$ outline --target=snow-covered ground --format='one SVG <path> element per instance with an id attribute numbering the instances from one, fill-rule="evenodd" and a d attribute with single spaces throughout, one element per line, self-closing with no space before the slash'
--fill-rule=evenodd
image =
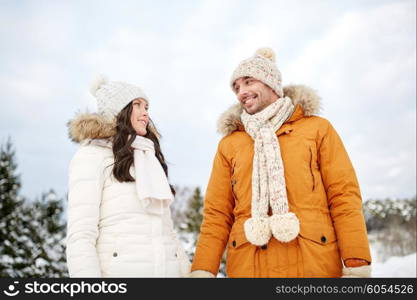
<path id="1" fill-rule="evenodd" d="M 416 253 L 410 254 L 406 256 L 398 257 L 391 257 L 383 262 L 378 259 L 376 248 L 371 243 L 371 250 L 373 262 L 372 265 L 372 277 L 386 277 L 390 278 L 397 277 L 416 277 Z"/>
<path id="2" fill-rule="evenodd" d="M 409 255 L 401 257 L 392 257 L 383 263 L 379 263 L 377 262 L 373 264 L 372 270 L 372 277 L 416 277 L 416 253 L 414 253 Z"/>

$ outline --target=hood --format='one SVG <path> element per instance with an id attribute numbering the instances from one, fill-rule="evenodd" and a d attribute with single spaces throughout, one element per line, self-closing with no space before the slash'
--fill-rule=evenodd
<path id="1" fill-rule="evenodd" d="M 86 140 L 91 139 L 108 139 L 112 137 L 116 134 L 116 123 L 115 119 L 109 119 L 99 114 L 95 113 L 80 113 L 75 116 L 76 117 L 67 123 L 69 132 L 69 136 L 72 141 L 76 143 L 80 143 Z M 154 126 L 150 119 L 149 128 L 155 133 L 158 138 L 160 138 L 160 135 Z"/>
<path id="2" fill-rule="evenodd" d="M 76 143 L 80 143 L 88 139 L 104 139 L 109 138 L 115 135 L 115 124 L 114 120 L 109 120 L 101 115 L 94 113 L 78 113 L 72 121 L 71 119 L 68 123 L 69 136 L 72 141 Z"/>
<path id="3" fill-rule="evenodd" d="M 304 116 L 310 116 L 315 115 L 319 113 L 321 109 L 321 105 L 320 100 L 321 100 L 316 91 L 309 87 L 304 85 L 288 85 L 283 88 L 285 96 L 289 97 L 294 105 L 294 106 L 299 105 L 301 106 Z M 240 116 L 243 110 L 243 109 L 240 103 L 237 103 L 233 105 L 221 115 L 218 121 L 217 126 L 218 132 L 225 136 L 239 129 L 242 125 Z"/>

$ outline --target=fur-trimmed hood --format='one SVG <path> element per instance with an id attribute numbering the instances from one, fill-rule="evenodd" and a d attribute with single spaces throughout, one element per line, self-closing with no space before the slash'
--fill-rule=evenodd
<path id="1" fill-rule="evenodd" d="M 68 123 L 69 136 L 72 141 L 76 143 L 80 143 L 88 139 L 104 139 L 109 138 L 115 135 L 115 123 L 113 120 L 109 120 L 102 116 L 96 113 L 78 113 L 72 121 L 71 119 Z"/>
<path id="2" fill-rule="evenodd" d="M 283 88 L 284 92 L 284 95 L 289 97 L 292 101 L 295 106 L 299 104 L 303 110 L 304 116 L 310 116 L 315 115 L 319 113 L 321 109 L 321 105 L 320 100 L 321 100 L 316 91 L 309 87 L 304 85 L 288 85 Z M 243 110 L 243 109 L 240 103 L 237 103 L 233 105 L 221 115 L 218 121 L 217 126 L 218 132 L 225 136 L 237 130 L 242 127 L 242 124 L 240 116 Z"/>
<path id="3" fill-rule="evenodd" d="M 75 116 L 76 117 L 67 123 L 69 132 L 69 136 L 72 141 L 76 143 L 81 143 L 86 140 L 91 139 L 108 139 L 112 137 L 116 134 L 116 119 L 109 119 L 99 114 L 95 113 L 80 113 Z M 148 128 L 154 132 L 159 139 L 160 135 L 154 126 L 151 119 Z"/>

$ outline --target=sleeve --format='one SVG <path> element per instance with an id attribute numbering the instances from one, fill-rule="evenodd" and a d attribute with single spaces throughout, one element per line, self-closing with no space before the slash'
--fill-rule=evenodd
<path id="1" fill-rule="evenodd" d="M 177 245 L 177 249 L 176 253 L 180 263 L 180 269 L 182 278 L 183 277 L 189 277 L 190 275 L 191 264 L 187 254 L 186 254 L 185 250 L 181 244 L 181 243 L 175 231 L 173 231 L 174 238 Z"/>
<path id="2" fill-rule="evenodd" d="M 371 258 L 366 226 L 362 208 L 362 202 L 359 185 L 357 179 L 354 169 L 343 144 L 338 134 L 329 122 L 327 122 L 327 127 L 321 142 L 319 150 L 319 160 L 321 173 L 327 196 L 330 212 L 336 232 L 339 247 L 342 259 L 355 258 L 363 259 L 371 263 Z"/>
<path id="3" fill-rule="evenodd" d="M 219 144 L 217 152 L 215 156 L 211 176 L 207 188 L 204 203 L 203 221 L 200 230 L 200 234 L 192 266 L 192 271 L 199 270 L 207 271 L 215 275 L 217 274 L 222 256 L 228 240 L 230 231 L 234 221 L 233 210 L 235 205 L 231 187 L 231 165 L 229 161 L 225 156 L 223 151 L 225 144 L 223 139 Z"/>
<path id="4" fill-rule="evenodd" d="M 96 249 L 96 244 L 98 233 L 99 212 L 103 186 L 103 156 L 97 151 L 97 147 L 91 146 L 82 146 L 75 155 L 70 164 L 69 171 L 69 193 L 68 197 L 67 242 L 66 253 L 68 269 L 70 277 L 101 277 L 100 265 Z"/>
<path id="5" fill-rule="evenodd" d="M 167 208 L 167 212 L 169 225 L 171 229 L 171 235 L 174 242 L 176 246 L 176 254 L 180 264 L 180 269 L 181 277 L 188 277 L 190 276 L 190 272 L 191 264 L 188 256 L 185 251 L 184 247 L 183 247 L 179 238 L 176 231 L 175 231 L 173 222 L 170 208 Z"/>

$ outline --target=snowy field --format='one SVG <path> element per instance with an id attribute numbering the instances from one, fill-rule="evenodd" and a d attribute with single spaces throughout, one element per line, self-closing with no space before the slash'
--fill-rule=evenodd
<path id="1" fill-rule="evenodd" d="M 399 277 L 416 277 L 416 253 L 401 257 L 391 257 L 383 262 L 379 261 L 376 253 L 376 249 L 372 247 L 371 243 L 371 249 L 373 261 L 372 266 L 372 277 L 386 277 L 390 278 Z"/>

